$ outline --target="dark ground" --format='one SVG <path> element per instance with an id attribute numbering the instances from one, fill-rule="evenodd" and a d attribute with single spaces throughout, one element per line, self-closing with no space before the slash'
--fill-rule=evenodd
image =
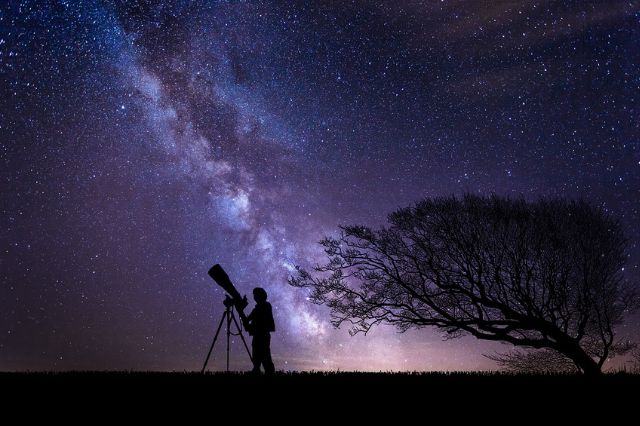
<path id="1" fill-rule="evenodd" d="M 558 410 L 574 417 L 575 412 L 612 415 L 624 413 L 628 408 L 636 413 L 640 397 L 640 375 L 610 374 L 595 378 L 572 375 L 519 375 L 487 373 L 281 373 L 271 377 L 234 373 L 208 373 L 204 375 L 192 373 L 112 372 L 67 372 L 63 373 L 0 373 L 3 403 L 41 401 L 56 407 L 105 407 L 140 410 L 147 406 L 155 416 L 165 411 L 184 410 L 185 415 L 196 415 L 200 410 L 213 416 L 232 415 L 244 419 L 248 416 L 282 410 L 291 414 L 299 410 L 308 418 L 327 416 L 346 410 L 350 415 L 380 418 L 408 417 L 426 410 L 432 415 L 441 414 L 466 417 L 479 415 L 486 418 L 504 416 L 507 410 L 516 410 L 521 421 L 534 416 L 546 416 L 553 412 L 553 419 L 558 420 Z"/>

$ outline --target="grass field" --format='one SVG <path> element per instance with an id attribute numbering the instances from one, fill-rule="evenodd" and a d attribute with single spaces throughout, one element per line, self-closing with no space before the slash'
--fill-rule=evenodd
<path id="1" fill-rule="evenodd" d="M 416 373 L 298 372 L 280 373 L 270 377 L 236 373 L 142 372 L 85 372 L 37 373 L 0 373 L 3 410 L 15 409 L 25 421 L 31 415 L 67 419 L 71 416 L 80 421 L 104 422 L 106 418 L 127 423 L 137 419 L 184 424 L 205 422 L 218 423 L 223 419 L 231 418 L 227 423 L 245 424 L 249 419 L 261 418 L 298 420 L 302 418 L 313 419 L 299 424 L 341 424 L 347 419 L 353 419 L 355 423 L 446 423 L 438 417 L 443 415 L 455 424 L 471 421 L 477 423 L 498 421 L 503 423 L 544 422 L 575 424 L 578 418 L 591 423 L 594 418 L 623 419 L 631 412 L 635 412 L 640 398 L 640 375 L 610 374 L 595 378 L 572 375 L 516 375 L 500 373 Z M 85 412 L 93 413 L 87 418 Z"/>
<path id="2" fill-rule="evenodd" d="M 527 394 L 543 391 L 547 395 L 562 394 L 568 392 L 583 394 L 606 391 L 611 394 L 624 393 L 631 389 L 640 396 L 640 375 L 622 373 L 608 374 L 595 378 L 590 378 L 579 375 L 564 375 L 560 374 L 540 375 L 515 374 L 491 372 L 472 372 L 386 373 L 336 372 L 280 372 L 273 376 L 257 376 L 247 373 L 146 372 L 118 371 L 96 372 L 79 372 L 46 372 L 0 373 L 0 381 L 5 387 L 50 390 L 79 390 L 84 389 L 99 390 L 114 389 L 124 393 L 138 391 L 153 393 L 179 389 L 188 392 L 214 393 L 222 389 L 231 392 L 253 389 L 256 393 L 276 389 L 294 397 L 301 392 L 318 394 L 338 392 L 380 392 L 389 394 L 390 390 L 417 390 L 435 397 L 440 394 L 463 392 L 480 396 L 485 392 L 508 397 L 515 392 Z"/>

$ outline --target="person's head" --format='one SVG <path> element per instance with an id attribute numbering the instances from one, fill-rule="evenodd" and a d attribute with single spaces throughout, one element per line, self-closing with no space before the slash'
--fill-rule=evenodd
<path id="1" fill-rule="evenodd" d="M 257 287 L 253 289 L 253 292 L 254 300 L 258 303 L 266 302 L 267 298 L 267 293 L 263 288 Z"/>

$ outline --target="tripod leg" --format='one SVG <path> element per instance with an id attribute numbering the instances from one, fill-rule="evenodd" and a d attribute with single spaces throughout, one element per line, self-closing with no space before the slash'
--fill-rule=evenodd
<path id="1" fill-rule="evenodd" d="M 249 349 L 244 337 L 242 330 L 239 325 L 233 312 L 231 312 L 231 316 L 237 328 L 242 341 L 252 363 L 254 361 L 253 360 L 251 352 Z"/>
<path id="2" fill-rule="evenodd" d="M 229 370 L 230 348 L 231 322 L 231 318 L 232 312 L 229 308 L 227 311 L 227 336 L 226 361 L 226 371 L 228 374 Z"/>
<path id="3" fill-rule="evenodd" d="M 208 352 L 206 359 L 202 368 L 201 373 L 204 373 L 209 360 L 211 354 L 217 339 L 222 326 L 224 321 L 227 316 L 227 311 L 225 311 L 217 329 L 215 336 Z"/>

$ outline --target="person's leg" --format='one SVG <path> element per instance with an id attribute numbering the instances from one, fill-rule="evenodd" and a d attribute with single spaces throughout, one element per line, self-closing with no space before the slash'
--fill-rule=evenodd
<path id="1" fill-rule="evenodd" d="M 263 357 L 260 345 L 260 339 L 256 336 L 254 336 L 252 342 L 252 354 L 253 368 L 252 373 L 260 373 L 260 366 L 262 362 Z"/>
<path id="2" fill-rule="evenodd" d="M 262 361 L 265 369 L 265 374 L 274 374 L 275 370 L 274 365 L 272 361 L 270 349 L 270 334 L 268 334 L 265 343 L 263 357 Z"/>

